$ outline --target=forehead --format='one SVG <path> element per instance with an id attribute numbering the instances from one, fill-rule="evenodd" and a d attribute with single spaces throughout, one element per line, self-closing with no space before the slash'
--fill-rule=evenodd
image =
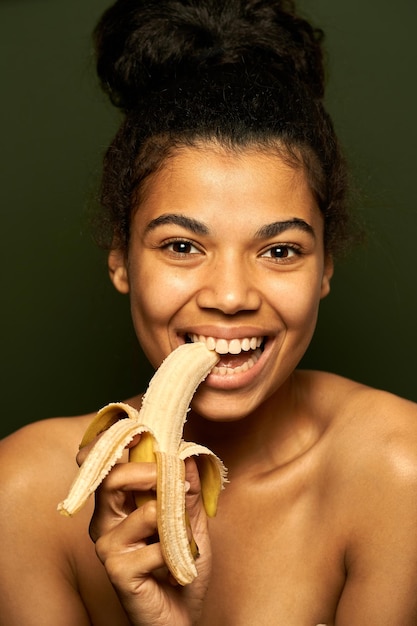
<path id="1" fill-rule="evenodd" d="M 139 212 L 145 220 L 147 213 L 174 211 L 187 212 L 236 212 L 241 216 L 255 216 L 264 212 L 275 212 L 277 217 L 302 217 L 311 221 L 321 221 L 321 213 L 307 180 L 304 169 L 301 164 L 290 164 L 289 159 L 284 159 L 277 150 L 253 147 L 235 150 L 209 145 L 200 145 L 196 147 L 183 147 L 175 150 L 163 163 L 157 172 L 148 177 L 142 191 Z"/>

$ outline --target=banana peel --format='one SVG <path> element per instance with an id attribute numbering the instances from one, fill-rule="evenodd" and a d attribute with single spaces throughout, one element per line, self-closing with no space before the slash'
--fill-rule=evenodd
<path id="1" fill-rule="evenodd" d="M 89 425 L 80 444 L 80 449 L 97 440 L 79 470 L 66 499 L 59 503 L 58 509 L 63 515 L 72 516 L 80 510 L 123 454 L 126 447 L 137 435 L 141 435 L 139 443 L 129 449 L 129 462 L 157 462 L 157 526 L 162 552 L 169 571 L 180 585 L 188 585 L 198 576 L 195 561 L 198 551 L 194 541 L 189 539 L 190 529 L 185 507 L 185 459 L 195 455 L 199 471 L 203 503 L 208 516 L 213 517 L 216 513 L 219 494 L 224 487 L 227 471 L 220 459 L 207 448 L 201 445 L 182 441 L 183 430 L 189 406 L 196 389 L 219 360 L 218 353 L 207 349 L 202 342 L 181 345 L 166 358 L 154 375 L 143 398 L 140 412 L 123 402 L 112 403 L 102 408 Z M 136 506 L 140 506 L 155 494 L 153 493 L 135 493 Z"/>

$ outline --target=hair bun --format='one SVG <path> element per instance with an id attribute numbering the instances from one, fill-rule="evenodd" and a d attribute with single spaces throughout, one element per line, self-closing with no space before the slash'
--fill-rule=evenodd
<path id="1" fill-rule="evenodd" d="M 125 109 L 131 108 L 150 91 L 163 89 L 174 80 L 182 80 L 215 66 L 224 65 L 256 69 L 257 73 L 267 66 L 269 75 L 273 78 L 274 72 L 285 73 L 307 85 L 315 97 L 322 98 L 324 91 L 324 74 L 321 45 L 322 33 L 296 14 L 292 0 L 118 0 L 103 15 L 94 32 L 97 57 L 97 71 L 103 87 L 109 94 L 113 103 Z"/>

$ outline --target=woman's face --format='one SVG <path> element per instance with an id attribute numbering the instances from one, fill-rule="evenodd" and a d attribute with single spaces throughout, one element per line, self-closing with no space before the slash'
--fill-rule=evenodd
<path id="1" fill-rule="evenodd" d="M 315 327 L 320 299 L 328 293 L 332 267 L 323 250 L 323 219 L 302 170 L 290 167 L 275 153 L 252 149 L 236 153 L 210 146 L 203 148 L 183 148 L 165 162 L 164 166 L 147 180 L 143 201 L 133 219 L 127 259 L 122 251 L 113 251 L 108 259 L 114 285 L 121 291 L 130 294 L 133 320 L 138 338 L 148 358 L 155 367 L 178 345 L 191 341 L 204 341 L 222 355 L 218 366 L 201 386 L 194 399 L 193 408 L 210 419 L 237 419 L 251 412 L 281 387 L 295 368 L 310 342 Z"/>

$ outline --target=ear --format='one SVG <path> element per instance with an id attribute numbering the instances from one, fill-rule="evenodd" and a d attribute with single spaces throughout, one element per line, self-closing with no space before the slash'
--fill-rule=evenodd
<path id="1" fill-rule="evenodd" d="M 118 291 L 123 294 L 129 293 L 129 284 L 127 268 L 127 260 L 124 250 L 116 249 L 110 251 L 108 258 L 108 266 L 110 278 L 113 284 Z"/>
<path id="2" fill-rule="evenodd" d="M 321 288 L 321 298 L 325 297 L 329 294 L 330 290 L 330 282 L 333 275 L 334 269 L 334 264 L 332 256 L 326 255 L 325 259 L 322 279 Z"/>

